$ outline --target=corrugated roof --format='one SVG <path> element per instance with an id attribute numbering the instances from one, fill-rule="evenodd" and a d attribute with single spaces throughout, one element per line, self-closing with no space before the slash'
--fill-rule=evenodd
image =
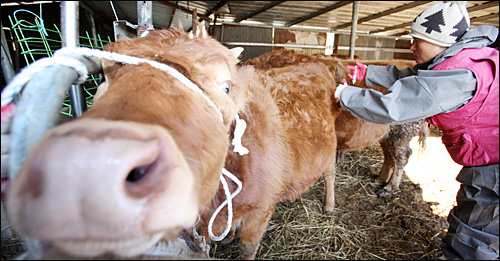
<path id="1" fill-rule="evenodd" d="M 218 14 L 217 22 L 239 22 L 243 24 L 256 23 L 273 26 L 299 27 L 316 28 L 332 31 L 341 31 L 350 32 L 353 12 L 353 1 L 168 1 L 190 10 L 196 8 L 198 14 L 206 14 L 216 6 L 226 2 L 230 10 L 230 14 Z M 439 1 L 360 1 L 358 17 L 357 33 L 365 34 L 396 35 L 407 35 L 412 21 L 419 13 Z M 471 19 L 471 27 L 486 24 L 499 27 L 499 1 L 468 1 L 467 6 Z M 214 19 L 214 14 L 210 14 L 209 18 Z"/>
<path id="2" fill-rule="evenodd" d="M 192 20 L 191 14 L 196 8 L 197 16 L 213 23 L 213 21 L 228 23 L 253 24 L 281 27 L 304 28 L 313 28 L 325 31 L 350 33 L 353 14 L 353 1 L 153 1 L 153 23 L 155 27 L 160 28 L 178 27 L 180 21 L 185 30 L 191 28 Z M 360 1 L 358 16 L 357 34 L 365 34 L 395 36 L 401 36 L 408 35 L 411 23 L 418 14 L 438 1 Z M 137 1 L 79 1 L 81 5 L 92 10 L 97 15 L 111 21 L 116 20 L 111 4 L 112 2 L 118 19 L 137 24 Z M 467 6 L 471 19 L 471 27 L 482 25 L 499 26 L 499 1 L 467 1 Z M 217 12 L 224 9 L 223 6 L 229 7 L 230 13 Z M 11 2 L 14 4 L 23 2 Z"/>

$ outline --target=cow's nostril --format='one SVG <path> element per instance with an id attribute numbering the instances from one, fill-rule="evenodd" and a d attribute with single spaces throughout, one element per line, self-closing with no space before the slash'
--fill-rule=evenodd
<path id="1" fill-rule="evenodd" d="M 149 164 L 148 166 L 144 166 L 135 168 L 130 171 L 126 179 L 126 181 L 130 182 L 134 182 L 138 181 L 145 176 L 149 167 Z"/>
<path id="2" fill-rule="evenodd" d="M 125 180 L 125 187 L 128 194 L 133 197 L 141 198 L 146 196 L 158 189 L 162 185 L 161 178 L 162 175 L 158 175 L 163 164 L 157 158 L 155 161 L 149 164 L 138 167 L 133 168 L 128 174 Z"/>

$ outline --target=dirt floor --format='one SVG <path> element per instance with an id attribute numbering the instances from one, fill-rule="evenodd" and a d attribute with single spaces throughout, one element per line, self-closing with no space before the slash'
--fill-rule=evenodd
<path id="1" fill-rule="evenodd" d="M 425 151 L 418 148 L 417 136 L 410 143 L 413 153 L 406 167 L 399 191 L 390 199 L 378 198 L 374 192 L 380 187 L 372 181 L 383 163 L 383 154 L 378 144 L 362 150 L 346 153 L 343 163 L 338 165 L 335 187 L 336 203 L 336 210 L 333 218 L 322 213 L 324 184 L 322 179 L 307 193 L 292 202 L 284 202 L 279 204 L 261 243 L 256 259 L 349 259 L 430 260 L 438 258 L 443 255 L 439 247 L 447 229 L 446 216 L 455 203 L 455 197 L 460 185 L 455 179 L 461 167 L 452 161 L 441 141 L 439 131 L 434 128 L 427 139 Z M 238 258 L 238 246 L 235 242 L 227 246 L 214 244 L 211 253 L 214 258 Z"/>

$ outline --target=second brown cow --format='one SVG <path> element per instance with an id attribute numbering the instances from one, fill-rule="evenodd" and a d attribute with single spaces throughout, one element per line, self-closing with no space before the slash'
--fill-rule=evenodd
<path id="1" fill-rule="evenodd" d="M 338 161 L 342 160 L 343 152 L 359 149 L 380 142 L 384 155 L 384 162 L 375 181 L 385 185 L 376 193 L 380 196 L 389 197 L 398 189 L 404 169 L 412 152 L 409 144 L 410 140 L 418 134 L 420 137 L 419 142 L 424 146 L 427 130 L 423 120 L 416 121 L 398 125 L 385 125 L 372 123 L 358 119 L 347 112 L 343 111 L 336 120 L 335 126 L 337 141 L 337 150 L 340 156 Z M 311 55 L 307 55 L 290 50 L 277 50 L 246 61 L 244 64 L 264 69 L 274 68 L 303 63 L 318 63 L 326 65 L 338 84 L 343 79 L 349 79 L 347 75 L 350 71 L 346 66 L 353 65 L 358 61 L 368 65 L 395 65 L 399 68 L 412 67 L 416 65 L 415 61 L 396 59 L 392 60 L 352 60 L 319 53 Z M 370 87 L 365 85 L 364 81 L 357 81 L 354 86 L 374 89 L 384 93 L 388 89 L 381 87 Z M 334 212 L 334 199 L 326 200 L 325 211 Z M 328 194 L 334 190 L 329 187 L 326 191 L 326 198 L 334 198 Z"/>

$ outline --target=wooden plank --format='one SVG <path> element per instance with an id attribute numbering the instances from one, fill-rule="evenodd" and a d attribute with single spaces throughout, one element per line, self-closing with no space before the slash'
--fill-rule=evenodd
<path id="1" fill-rule="evenodd" d="M 381 12 L 362 18 L 358 20 L 358 24 L 375 19 L 392 14 L 398 12 L 399 12 L 419 6 L 427 3 L 431 1 L 416 1 L 411 3 L 392 8 L 385 11 Z M 337 30 L 345 28 L 351 26 L 352 22 L 348 22 L 350 23 L 345 23 L 341 25 L 332 28 L 332 30 Z"/>

